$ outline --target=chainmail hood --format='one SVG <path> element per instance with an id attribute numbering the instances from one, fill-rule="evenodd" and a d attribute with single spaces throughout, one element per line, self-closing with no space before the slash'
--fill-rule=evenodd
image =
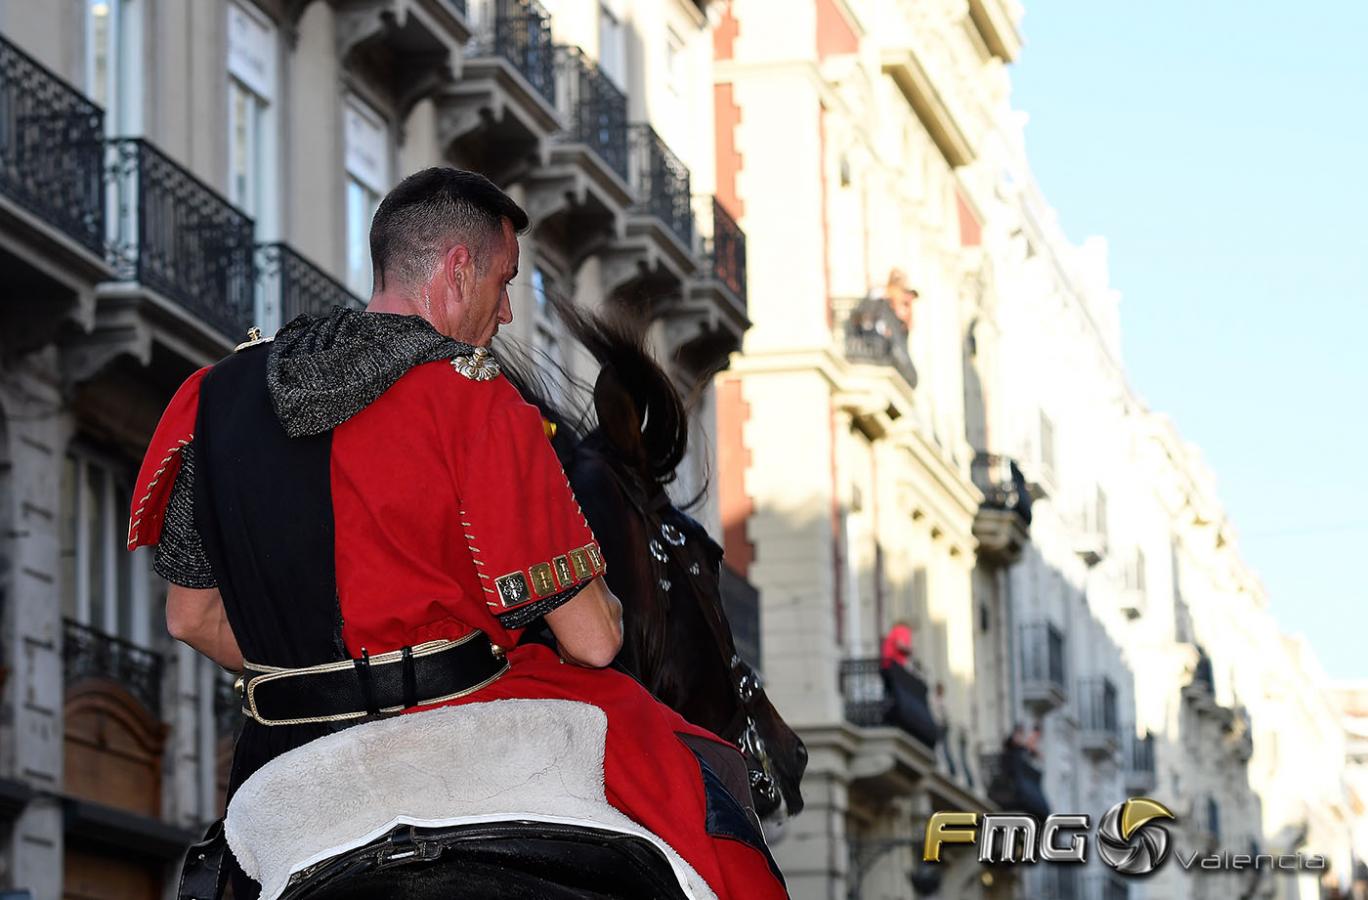
<path id="1" fill-rule="evenodd" d="M 300 315 L 279 330 L 270 349 L 266 373 L 268 389 L 276 415 L 291 437 L 319 434 L 337 427 L 372 403 L 412 367 L 474 352 L 470 345 L 445 337 L 420 317 L 335 308 L 327 317 Z"/>

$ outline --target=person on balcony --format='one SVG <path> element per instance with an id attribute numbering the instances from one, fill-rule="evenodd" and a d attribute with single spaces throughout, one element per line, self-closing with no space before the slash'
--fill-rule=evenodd
<path id="1" fill-rule="evenodd" d="M 347 854 L 344 891 L 354 878 L 422 887 L 422 896 L 528 896 L 525 881 L 468 883 L 478 865 L 439 865 L 462 849 L 449 830 L 498 821 L 501 875 L 534 848 L 544 860 L 566 831 L 640 840 L 633 876 L 666 878 L 682 896 L 776 900 L 788 896 L 757 826 L 734 790 L 747 779 L 738 749 L 687 722 L 610 664 L 622 645 L 621 605 L 605 584 L 603 555 L 566 480 L 536 409 L 523 401 L 487 348 L 498 329 L 513 319 L 507 287 L 519 270 L 518 232 L 529 226 L 527 214 L 482 175 L 434 167 L 404 179 L 379 205 L 370 231 L 376 287 L 366 312 L 338 309 L 326 317 L 299 316 L 270 340 L 252 339 L 221 363 L 195 373 L 174 396 L 154 435 L 134 496 L 128 546 L 157 545 L 155 569 L 171 582 L 165 613 L 171 634 L 230 670 L 243 670 L 245 725 L 235 751 L 224 832 L 237 862 L 234 896 L 275 898 L 299 881 L 298 869 Z M 541 620 L 558 646 L 519 642 L 527 626 Z M 222 841 L 210 840 L 187 861 L 186 874 L 199 877 L 194 860 L 222 856 Z M 193 897 L 216 896 L 222 885 L 216 866 Z M 408 825 L 406 852 L 391 854 L 396 822 Z"/>
<path id="2" fill-rule="evenodd" d="M 900 728 L 933 750 L 939 738 L 939 728 L 932 714 L 928 701 L 926 684 L 920 675 L 913 653 L 914 630 L 910 623 L 900 620 L 891 625 L 881 645 L 880 670 L 887 700 L 886 722 Z"/>

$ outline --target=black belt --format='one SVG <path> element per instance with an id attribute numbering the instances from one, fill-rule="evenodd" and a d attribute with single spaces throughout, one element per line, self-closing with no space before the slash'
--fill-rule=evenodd
<path id="1" fill-rule="evenodd" d="M 373 656 L 363 653 L 363 658 L 289 670 L 246 662 L 243 680 L 243 713 L 264 726 L 346 721 L 459 698 L 488 685 L 509 669 L 502 649 L 492 643 L 486 635 L 477 631 L 457 641 L 434 641 Z"/>

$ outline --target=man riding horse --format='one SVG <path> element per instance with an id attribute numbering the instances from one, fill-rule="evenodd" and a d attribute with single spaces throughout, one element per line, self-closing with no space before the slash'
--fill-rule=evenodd
<path id="1" fill-rule="evenodd" d="M 235 897 L 544 896 L 779 898 L 787 895 L 749 807 L 745 767 L 736 748 L 656 702 L 637 681 L 607 667 L 622 645 L 621 605 L 604 582 L 605 561 L 547 438 L 542 418 L 502 376 L 487 347 L 500 326 L 512 320 L 506 285 L 518 274 L 518 233 L 529 225 L 526 214 L 493 184 L 473 173 L 434 167 L 403 180 L 381 203 L 370 230 L 375 289 L 367 311 L 294 320 L 271 341 L 251 340 L 222 362 L 193 374 L 174 396 L 155 433 L 134 496 L 128 546 L 157 545 L 155 569 L 168 580 L 167 617 L 171 634 L 243 677 L 245 725 L 236 747 L 224 833 L 235 860 Z M 212 838 L 186 864 L 196 897 L 219 890 Z M 519 639 L 538 618 L 550 628 L 556 648 Z"/>

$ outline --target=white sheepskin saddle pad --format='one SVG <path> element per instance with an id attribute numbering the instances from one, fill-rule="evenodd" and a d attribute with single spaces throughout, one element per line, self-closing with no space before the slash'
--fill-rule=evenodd
<path id="1" fill-rule="evenodd" d="M 262 884 L 261 900 L 276 900 L 294 872 L 373 841 L 400 825 L 441 827 L 512 820 L 536 821 L 592 827 L 642 837 L 658 847 L 669 861 L 686 895 L 697 900 L 716 900 L 715 895 L 692 868 L 662 840 L 627 817 L 605 801 L 603 767 L 607 720 L 601 709 L 585 703 L 559 700 L 503 700 L 430 710 L 366 723 L 320 738 L 272 760 L 242 784 L 228 808 L 224 827 L 229 845 L 245 873 Z"/>

